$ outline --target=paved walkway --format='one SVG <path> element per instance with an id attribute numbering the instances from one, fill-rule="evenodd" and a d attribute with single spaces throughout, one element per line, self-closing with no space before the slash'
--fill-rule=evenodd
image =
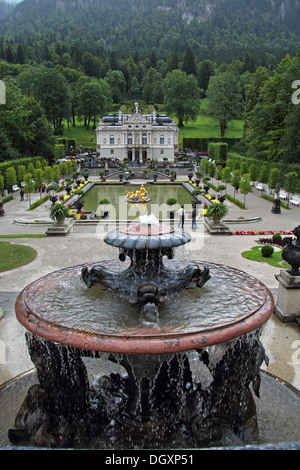
<path id="1" fill-rule="evenodd" d="M 33 367 L 27 352 L 24 339 L 24 329 L 16 320 L 14 312 L 14 302 L 19 292 L 31 282 L 44 275 L 60 268 L 117 257 L 117 252 L 103 243 L 104 234 L 112 228 L 111 224 L 103 223 L 95 225 L 87 224 L 75 224 L 72 232 L 64 237 L 26 238 L 17 238 L 9 241 L 13 243 L 28 245 L 36 249 L 37 255 L 34 261 L 25 266 L 0 274 L 0 307 L 4 313 L 0 324 L 0 384 Z M 255 276 L 270 288 L 276 300 L 278 283 L 274 276 L 280 271 L 264 263 L 252 262 L 242 257 L 241 253 L 255 245 L 259 237 L 251 235 L 241 236 L 213 236 L 204 232 L 201 220 L 196 231 L 191 231 L 190 220 L 184 228 L 192 234 L 191 244 L 177 250 L 177 256 L 209 261 L 232 266 Z M 296 323 L 282 323 L 273 315 L 264 328 L 262 338 L 269 360 L 269 366 L 263 365 L 265 369 L 296 387 L 300 390 L 300 369 L 299 336 L 300 326 Z M 247 195 L 246 200 L 247 211 L 240 209 L 231 203 L 227 202 L 229 208 L 228 219 L 238 219 L 244 222 L 230 224 L 230 228 L 233 232 L 239 230 L 251 231 L 278 230 L 288 231 L 300 224 L 300 208 L 292 206 L 290 210 L 282 209 L 281 214 L 271 214 L 271 203 L 259 197 L 260 193 L 255 188 L 253 193 Z M 14 199 L 4 205 L 5 215 L 0 218 L 0 241 L 6 240 L 3 236 L 12 235 L 45 234 L 47 225 L 31 223 L 35 221 L 50 221 L 49 216 L 50 201 L 31 212 L 27 210 L 29 206 L 27 201 L 20 202 L 19 193 L 14 193 Z M 261 217 L 257 222 L 245 222 L 245 218 Z M 34 194 L 33 201 L 40 195 Z M 242 201 L 244 196 L 237 195 Z M 22 225 L 14 222 L 23 221 Z M 232 188 L 227 190 L 232 194 Z"/>

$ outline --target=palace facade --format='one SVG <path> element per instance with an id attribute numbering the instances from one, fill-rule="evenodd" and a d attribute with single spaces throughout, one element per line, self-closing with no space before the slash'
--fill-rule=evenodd
<path id="1" fill-rule="evenodd" d="M 174 160 L 175 153 L 178 149 L 178 134 L 179 130 L 175 121 L 165 114 L 157 114 L 155 110 L 148 114 L 141 114 L 138 108 L 138 104 L 135 102 L 135 112 L 131 114 L 124 113 L 120 110 L 118 114 L 110 114 L 105 116 L 100 120 L 96 129 L 97 143 L 97 150 L 102 158 L 122 159 L 126 157 L 130 161 L 140 163 L 149 158 L 152 160 L 162 161 L 166 156 L 170 162 Z"/>

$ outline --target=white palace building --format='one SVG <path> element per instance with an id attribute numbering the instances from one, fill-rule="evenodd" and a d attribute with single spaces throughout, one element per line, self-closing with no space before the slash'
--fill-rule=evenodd
<path id="1" fill-rule="evenodd" d="M 100 120 L 96 129 L 97 143 L 97 150 L 102 158 L 124 159 L 125 157 L 136 163 L 140 163 L 146 159 L 161 161 L 166 157 L 170 162 L 174 161 L 174 157 L 175 153 L 178 149 L 178 134 L 179 130 L 175 121 L 166 115 L 157 114 L 155 110 L 148 114 L 141 114 L 138 108 L 138 103 L 135 103 L 135 112 L 131 114 L 124 113 L 120 110 L 118 114 L 110 114 L 105 116 Z"/>

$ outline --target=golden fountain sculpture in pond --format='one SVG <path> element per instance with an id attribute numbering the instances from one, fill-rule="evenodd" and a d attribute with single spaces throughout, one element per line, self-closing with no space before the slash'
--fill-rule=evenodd
<path id="1" fill-rule="evenodd" d="M 146 203 L 150 201 L 151 199 L 148 194 L 143 184 L 142 184 L 139 189 L 134 192 L 133 191 L 129 191 L 126 196 L 127 203 L 128 202 L 133 203 Z"/>

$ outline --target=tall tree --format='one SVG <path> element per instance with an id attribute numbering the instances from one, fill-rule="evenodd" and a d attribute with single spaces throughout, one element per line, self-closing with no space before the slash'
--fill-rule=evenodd
<path id="1" fill-rule="evenodd" d="M 199 88 L 204 90 L 205 94 L 208 87 L 208 86 L 210 78 L 214 73 L 214 66 L 212 61 L 210 60 L 204 60 L 199 64 L 198 71 L 198 82 Z"/>
<path id="2" fill-rule="evenodd" d="M 183 60 L 182 71 L 187 72 L 185 73 L 189 75 L 192 74 L 195 76 L 197 76 L 197 72 L 196 63 L 195 57 L 191 49 L 188 47 L 185 52 Z"/>
<path id="3" fill-rule="evenodd" d="M 168 69 L 169 72 L 171 72 L 174 70 L 175 70 L 179 69 L 179 65 L 178 50 L 176 49 L 174 49 L 170 55 L 167 61 Z"/>
<path id="4" fill-rule="evenodd" d="M 188 75 L 184 72 L 180 70 L 174 70 L 173 72 L 169 72 L 163 82 L 164 100 L 164 104 L 167 112 L 176 115 L 178 119 L 178 127 L 184 127 L 184 121 L 190 119 L 195 120 L 200 112 L 200 91 L 197 84 L 197 78 L 193 75 Z"/>
<path id="5" fill-rule="evenodd" d="M 3 132 L 4 140 L 0 139 L 0 160 L 4 160 L 29 155 L 38 155 L 50 159 L 53 155 L 54 140 L 52 130 L 39 104 L 34 98 L 23 95 L 13 80 L 5 80 L 6 86 L 7 102 L 5 106 L 0 106 L 0 136 Z"/>
<path id="6" fill-rule="evenodd" d="M 124 96 L 126 88 L 126 83 L 123 72 L 122 71 L 116 70 L 112 70 L 110 69 L 106 74 L 104 79 L 109 85 L 111 89 L 112 94 L 112 98 L 115 104 L 116 103 L 120 103 L 120 102 Z"/>
<path id="7" fill-rule="evenodd" d="M 95 125 L 96 118 L 105 113 L 107 108 L 108 103 L 111 101 L 111 92 L 108 83 L 104 80 L 99 81 L 94 79 L 89 82 L 82 85 L 79 95 L 78 100 L 78 105 L 79 113 L 86 118 L 87 129 L 89 129 L 91 119 L 94 118 L 94 127 Z"/>
<path id="8" fill-rule="evenodd" d="M 300 105 L 295 105 L 292 100 L 292 95 L 293 91 L 292 86 L 293 82 L 299 78 L 300 62 L 300 49 L 298 53 L 293 59 L 288 55 L 281 61 L 273 75 L 264 81 L 259 91 L 259 95 L 255 104 L 250 106 L 250 112 L 247 112 L 245 118 L 245 132 L 244 137 L 248 155 L 257 158 L 273 161 L 283 160 L 287 162 L 298 162 L 300 157 L 299 134 L 299 112 L 297 108 Z"/>
<path id="9" fill-rule="evenodd" d="M 207 90 L 208 106 L 206 111 L 209 116 L 219 121 L 221 137 L 224 137 L 229 122 L 233 120 L 241 117 L 242 103 L 241 87 L 238 76 L 231 72 L 224 72 L 211 77 Z"/>
<path id="10" fill-rule="evenodd" d="M 53 125 L 54 133 L 58 135 L 62 133 L 62 125 L 63 119 L 69 119 L 71 108 L 71 95 L 67 81 L 63 75 L 57 69 L 52 69 L 44 68 L 42 71 L 39 82 L 38 93 L 39 100 L 44 110 L 48 120 Z"/>

